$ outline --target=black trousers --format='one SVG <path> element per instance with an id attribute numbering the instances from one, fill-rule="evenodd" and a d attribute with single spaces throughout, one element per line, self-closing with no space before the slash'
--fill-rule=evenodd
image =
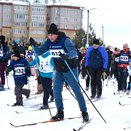
<path id="1" fill-rule="evenodd" d="M 101 96 L 102 94 L 102 84 L 101 79 L 102 73 L 102 69 L 97 69 L 99 70 L 91 68 L 88 70 L 91 77 L 91 92 L 92 96 L 96 97 L 94 96 L 98 95 L 96 96 Z"/>
<path id="2" fill-rule="evenodd" d="M 124 70 L 124 68 L 118 67 L 118 91 L 126 91 L 127 85 L 127 79 L 128 75 L 127 70 Z"/>
<path id="3" fill-rule="evenodd" d="M 43 88 L 43 104 L 44 106 L 48 105 L 48 102 L 49 96 L 50 94 L 52 98 L 53 96 L 52 83 L 52 78 L 41 77 L 41 80 Z"/>

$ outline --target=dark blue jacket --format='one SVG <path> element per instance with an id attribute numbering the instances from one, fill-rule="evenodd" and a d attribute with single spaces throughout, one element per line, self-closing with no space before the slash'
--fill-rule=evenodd
<path id="1" fill-rule="evenodd" d="M 94 47 L 93 46 L 89 47 L 86 53 L 86 59 L 85 66 L 86 66 L 96 69 L 101 69 L 102 68 L 107 69 L 108 63 L 108 56 L 106 50 L 101 46 L 100 46 L 96 49 L 92 48 Z M 95 54 L 91 54 L 96 52 L 93 50 L 95 50 L 96 50 L 97 53 Z M 100 67 L 100 63 L 102 62 L 102 67 Z M 99 55 L 99 59 L 98 57 Z"/>
<path id="2" fill-rule="evenodd" d="M 13 74 L 15 85 L 27 84 L 27 74 L 29 71 L 30 70 L 29 65 L 26 59 L 25 58 L 21 58 L 16 61 L 12 60 L 11 60 L 10 64 L 7 68 L 8 72 L 9 71 L 13 70 Z"/>

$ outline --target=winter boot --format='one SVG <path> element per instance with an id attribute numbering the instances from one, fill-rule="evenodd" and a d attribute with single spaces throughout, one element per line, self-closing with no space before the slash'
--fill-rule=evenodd
<path id="1" fill-rule="evenodd" d="M 23 106 L 23 103 L 19 103 L 17 102 L 12 105 L 13 106 Z"/>
<path id="2" fill-rule="evenodd" d="M 52 96 L 51 95 L 50 102 L 53 102 L 54 101 L 54 97 Z"/>
<path id="3" fill-rule="evenodd" d="M 89 116 L 87 112 L 82 112 L 83 122 L 88 122 L 89 120 Z"/>
<path id="4" fill-rule="evenodd" d="M 48 105 L 44 105 L 40 107 L 40 110 L 49 109 L 49 106 Z"/>
<path id="5" fill-rule="evenodd" d="M 63 110 L 58 110 L 57 114 L 51 118 L 53 119 L 51 120 L 54 120 L 59 121 L 64 119 L 64 114 Z"/>
<path id="6" fill-rule="evenodd" d="M 26 96 L 27 100 L 30 96 L 30 92 L 32 91 L 28 90 L 28 94 Z"/>

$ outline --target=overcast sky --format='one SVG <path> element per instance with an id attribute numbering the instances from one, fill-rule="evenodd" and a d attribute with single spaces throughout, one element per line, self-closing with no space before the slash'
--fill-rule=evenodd
<path id="1" fill-rule="evenodd" d="M 116 46 L 121 48 L 124 43 L 128 43 L 131 49 L 131 0 L 67 0 L 84 6 L 86 6 L 86 8 L 90 10 L 89 17 L 90 18 L 89 20 L 93 27 L 97 35 L 97 37 L 99 37 L 103 38 L 102 35 L 102 25 L 104 28 L 103 27 L 104 37 L 104 41 L 106 45 L 111 45 Z M 87 16 L 86 11 L 84 17 L 84 22 L 83 24 L 85 29 L 87 29 Z M 91 10 L 92 8 L 96 8 L 92 10 Z"/>

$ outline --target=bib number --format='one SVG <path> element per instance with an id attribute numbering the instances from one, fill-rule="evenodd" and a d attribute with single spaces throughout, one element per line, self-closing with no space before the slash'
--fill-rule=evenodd
<path id="1" fill-rule="evenodd" d="M 63 55 L 64 51 L 63 49 L 53 49 L 49 51 L 51 52 L 50 53 L 53 58 L 59 58 L 61 56 L 59 56 L 61 52 Z"/>

